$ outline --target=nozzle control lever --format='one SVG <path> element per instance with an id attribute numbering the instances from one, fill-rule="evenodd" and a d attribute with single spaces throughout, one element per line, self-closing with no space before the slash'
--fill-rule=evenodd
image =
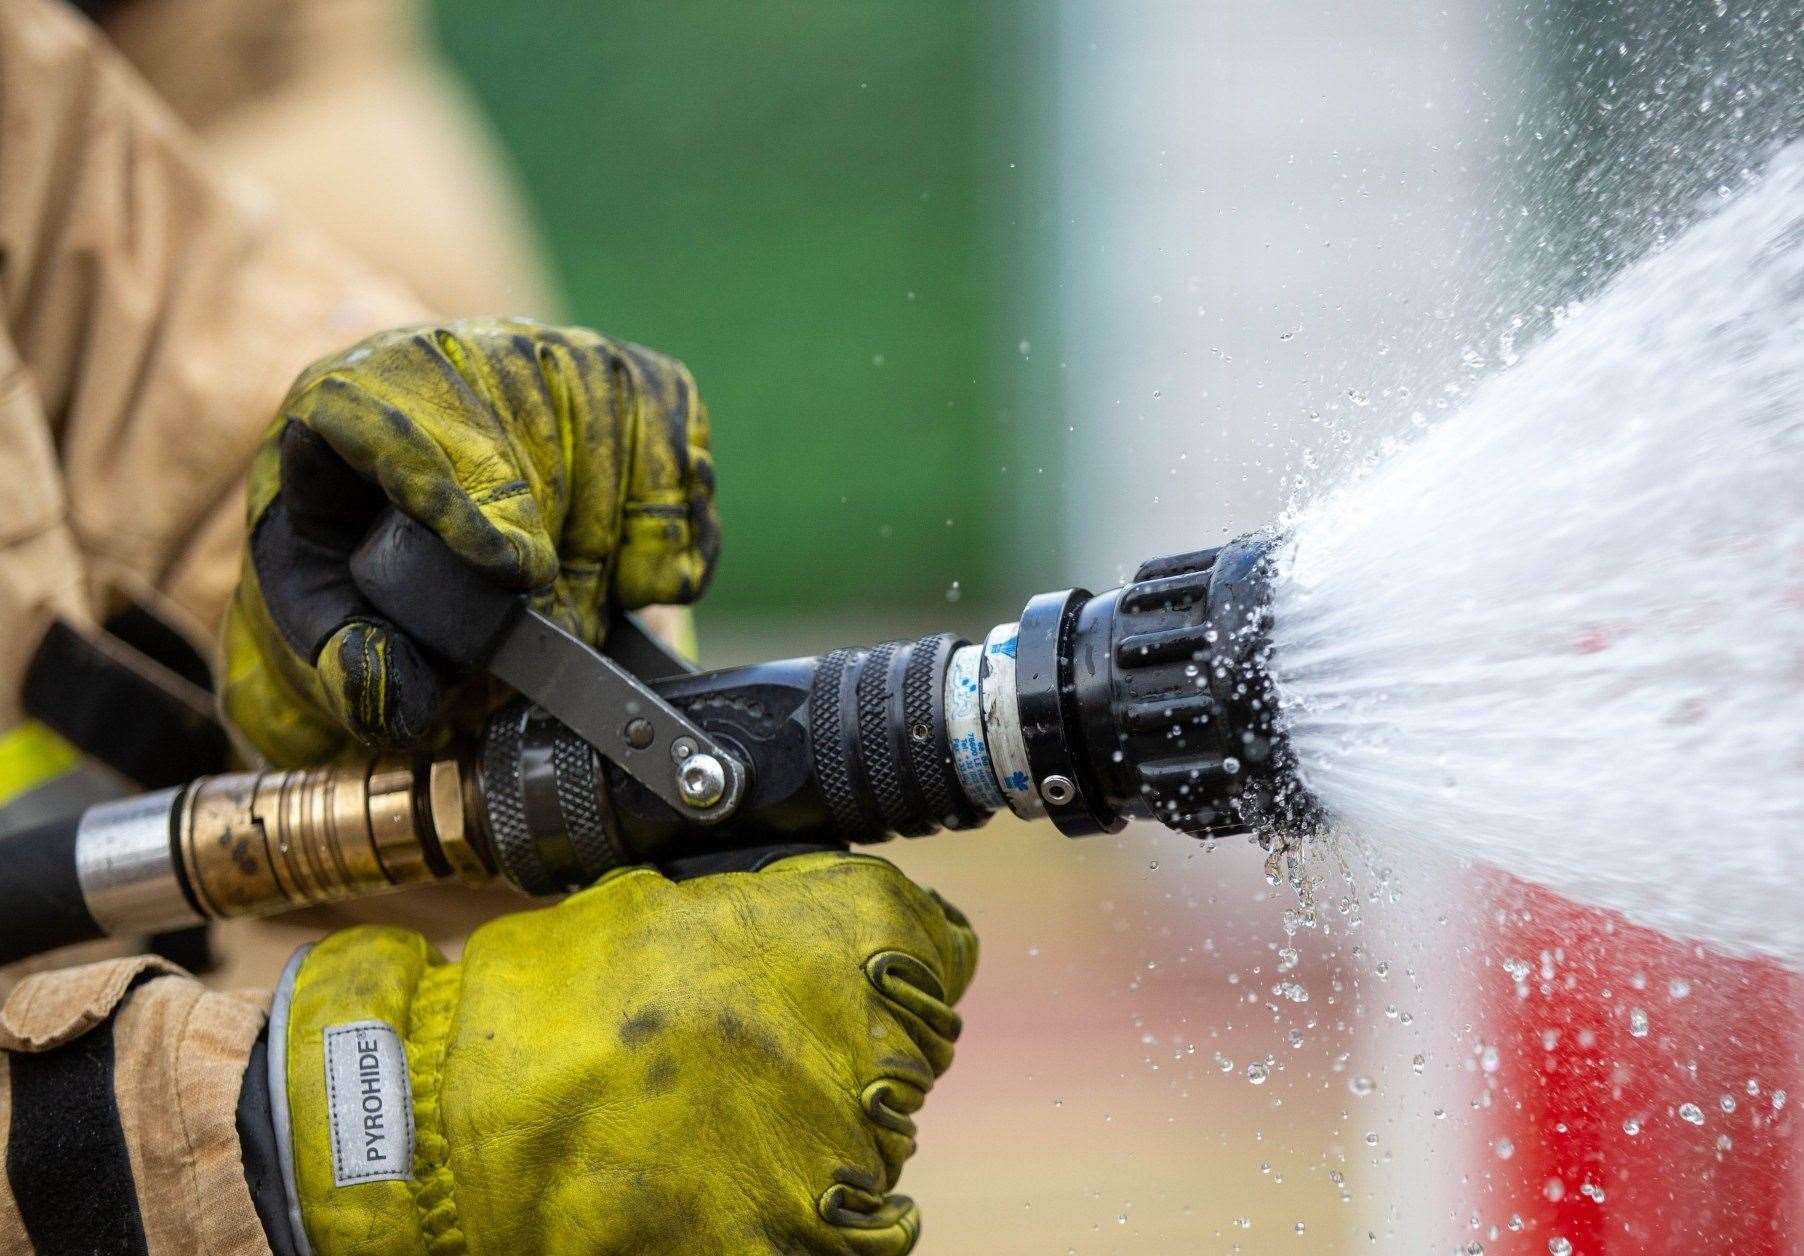
<path id="1" fill-rule="evenodd" d="M 746 766 L 640 679 L 530 607 L 525 596 L 496 586 L 462 561 L 428 528 L 391 507 L 377 521 L 352 559 L 351 570 L 360 590 L 379 610 L 433 654 L 470 671 L 487 670 L 562 722 L 608 760 L 679 814 L 708 825 L 731 815 L 745 793 Z"/>

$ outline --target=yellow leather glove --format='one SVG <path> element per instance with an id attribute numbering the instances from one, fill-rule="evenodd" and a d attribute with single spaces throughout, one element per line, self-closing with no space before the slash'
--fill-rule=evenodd
<path id="1" fill-rule="evenodd" d="M 531 592 L 532 604 L 587 641 L 600 639 L 608 607 L 692 602 L 705 590 L 719 547 L 707 414 L 687 369 L 670 358 L 578 328 L 552 328 L 525 321 L 479 320 L 386 332 L 310 367 L 297 380 L 255 457 L 249 479 L 250 546 L 225 629 L 225 710 L 236 725 L 278 767 L 318 763 L 361 743 L 378 749 L 424 746 L 442 739 L 447 723 L 477 723 L 488 697 L 486 684 L 448 677 L 360 597 L 349 573 L 349 557 L 383 507 L 391 502 L 430 527 L 463 559 L 505 587 Z"/>
<path id="2" fill-rule="evenodd" d="M 876 857 L 821 852 L 785 858 L 764 869 L 673 882 L 650 868 L 621 869 L 555 907 L 498 919 L 474 933 L 459 964 L 445 963 L 416 932 L 365 926 L 332 935 L 298 959 L 278 998 L 271 1053 L 283 1042 L 294 1189 L 314 1252 L 403 1253 L 838 1253 L 891 1256 L 911 1250 L 921 1227 L 916 1204 L 890 1192 L 915 1145 L 912 1115 L 951 1060 L 960 1022 L 952 1008 L 974 972 L 977 941 L 962 915 Z"/>

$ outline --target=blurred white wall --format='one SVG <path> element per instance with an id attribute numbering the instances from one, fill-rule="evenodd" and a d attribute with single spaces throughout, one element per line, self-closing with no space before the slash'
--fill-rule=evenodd
<path id="1" fill-rule="evenodd" d="M 1283 503 L 1298 449 L 1323 446 L 1332 406 L 1356 409 L 1350 390 L 1368 393 L 1409 374 L 1410 337 L 1446 338 L 1438 308 L 1480 274 L 1462 257 L 1462 234 L 1473 219 L 1472 137 L 1488 89 L 1476 0 L 1431 5 L 1370 0 L 1238 0 L 1123 4 L 1075 0 L 1064 7 L 1061 101 L 1064 363 L 1069 434 L 1064 471 L 1081 509 L 1067 512 L 1067 547 L 1074 570 L 1114 569 L 1129 557 L 1190 547 L 1268 520 Z"/>
<path id="2" fill-rule="evenodd" d="M 1063 7 L 1059 128 L 1063 136 L 1060 203 L 1064 448 L 1036 451 L 1063 491 L 1064 577 L 1100 589 L 1147 556 L 1203 546 L 1274 519 L 1303 480 L 1330 478 L 1351 449 L 1406 426 L 1408 413 L 1437 389 L 1465 333 L 1456 313 L 1493 271 L 1469 241 L 1478 201 L 1496 35 L 1481 33 L 1482 0 L 1426 4 L 1347 0 L 1254 0 L 1125 4 L 1074 0 Z M 1306 1090 L 1328 1093 L 1323 1111 L 1274 1110 L 1273 1091 L 1250 1088 L 1237 1070 L 1208 1081 L 1210 1106 L 1247 1114 L 1247 1137 L 1222 1143 L 1222 1154 L 1263 1161 L 1287 1146 L 1302 1172 L 1342 1172 L 1352 1207 L 1338 1210 L 1340 1232 L 1293 1250 L 1368 1250 L 1366 1235 L 1422 1246 L 1472 1238 L 1458 1180 L 1475 1152 L 1462 1124 L 1472 1068 L 1439 916 L 1462 911 L 1407 883 L 1402 904 L 1366 903 L 1363 930 L 1330 941 L 1340 999 L 1311 1034 L 1338 1033 L 1344 1060 L 1315 1068 Z M 1281 905 L 1227 879 L 1256 876 L 1257 861 L 1229 851 L 1172 873 L 1222 894 L 1214 909 L 1242 920 L 1213 962 L 1268 976 Z M 1198 1211 L 1227 1215 L 1247 1202 L 1212 1198 L 1205 1166 L 1197 1166 Z M 1273 1250 L 1270 1231 L 1246 1235 L 1247 1251 Z M 1351 1078 L 1371 1075 L 1377 1092 L 1362 1100 Z M 1385 958 L 1395 976 L 1379 981 L 1372 971 Z M 1434 1107 L 1455 1108 L 1455 1121 L 1436 1121 Z"/>

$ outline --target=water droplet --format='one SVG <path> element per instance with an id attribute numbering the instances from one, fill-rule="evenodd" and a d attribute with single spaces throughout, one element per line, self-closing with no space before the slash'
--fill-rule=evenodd
<path id="1" fill-rule="evenodd" d="M 1733 1095 L 1725 1093 L 1719 1097 L 1719 1106 L 1724 1113 L 1733 1113 L 1736 1109 L 1737 1103 Z"/>
<path id="2" fill-rule="evenodd" d="M 1248 1065 L 1246 1071 L 1246 1076 L 1249 1082 L 1254 1085 L 1262 1085 L 1267 1081 L 1269 1074 L 1269 1068 L 1263 1063 L 1255 1062 Z"/>
<path id="3" fill-rule="evenodd" d="M 1701 1126 L 1704 1122 L 1704 1115 L 1698 1104 L 1687 1102 L 1680 1105 L 1678 1112 L 1679 1117 L 1692 1125 Z"/>
<path id="4" fill-rule="evenodd" d="M 1428 1067 L 1428 1057 L 1418 1052 L 1409 1058 L 1409 1067 L 1419 1073 L 1424 1069 Z"/>
<path id="5" fill-rule="evenodd" d="M 1549 1239 L 1547 1247 L 1550 1256 L 1570 1256 L 1573 1251 L 1572 1245 L 1565 1237 L 1556 1235 Z"/>
<path id="6" fill-rule="evenodd" d="M 1640 1119 L 1636 1117 L 1630 1117 L 1623 1120 L 1622 1127 L 1624 1133 L 1632 1137 L 1636 1136 L 1640 1133 L 1642 1128 Z"/>
<path id="7" fill-rule="evenodd" d="M 1683 978 L 1675 977 L 1668 982 L 1668 990 L 1670 997 L 1674 1000 L 1682 1000 L 1688 997 L 1691 992 L 1691 983 Z"/>
<path id="8" fill-rule="evenodd" d="M 1499 1159 L 1507 1161 L 1513 1157 L 1515 1150 L 1512 1140 L 1506 1137 L 1499 1137 L 1494 1144 L 1494 1152 Z"/>
<path id="9" fill-rule="evenodd" d="M 1369 1076 L 1359 1075 L 1348 1080 L 1348 1089 L 1352 1094 L 1363 1097 L 1371 1094 L 1376 1088 L 1374 1081 Z"/>
<path id="10" fill-rule="evenodd" d="M 1649 1027 L 1649 1020 L 1646 1011 L 1638 1007 L 1631 1009 L 1629 1016 L 1629 1031 L 1632 1037 L 1641 1038 L 1647 1035 Z"/>

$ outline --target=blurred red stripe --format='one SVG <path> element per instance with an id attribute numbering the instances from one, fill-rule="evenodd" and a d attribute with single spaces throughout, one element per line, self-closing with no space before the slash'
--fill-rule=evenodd
<path id="1" fill-rule="evenodd" d="M 1492 1142 L 1473 1178 L 1491 1186 L 1483 1211 L 1503 1232 L 1484 1251 L 1541 1256 L 1563 1237 L 1575 1256 L 1697 1256 L 1701 1253 L 1783 1256 L 1804 1251 L 1799 1192 L 1804 1169 L 1793 1110 L 1804 1089 L 1800 1063 L 1802 978 L 1772 961 L 1730 958 L 1650 931 L 1499 874 L 1492 874 L 1489 953 L 1494 980 L 1486 984 L 1480 1038 L 1497 1051 L 1488 1081 Z M 1521 1230 L 1509 1229 L 1511 1213 L 1521 1218 Z"/>

